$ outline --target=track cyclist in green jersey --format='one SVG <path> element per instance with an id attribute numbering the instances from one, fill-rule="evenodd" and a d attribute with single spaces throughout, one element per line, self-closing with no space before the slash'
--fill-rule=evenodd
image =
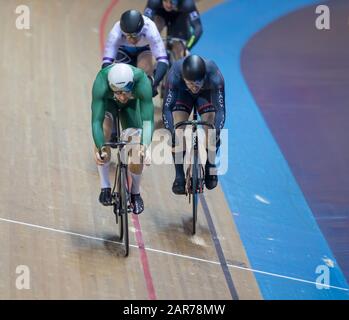
<path id="1" fill-rule="evenodd" d="M 97 165 L 100 178 L 101 188 L 101 192 L 99 198 L 100 203 L 104 205 L 111 205 L 112 201 L 111 186 L 109 176 L 109 169 L 111 152 L 109 147 L 103 147 L 104 143 L 110 141 L 113 130 L 113 119 L 118 113 L 118 109 L 120 109 L 120 119 L 123 131 L 122 136 L 129 140 L 131 138 L 133 142 L 138 140 L 141 143 L 132 147 L 129 160 L 129 173 L 132 178 L 131 195 L 131 203 L 133 207 L 133 213 L 138 214 L 144 211 L 144 204 L 140 192 L 140 185 L 144 164 L 150 164 L 150 151 L 148 147 L 151 143 L 154 126 L 154 107 L 152 99 L 152 88 L 151 83 L 144 71 L 138 68 L 122 63 L 115 63 L 99 71 L 94 82 L 92 96 L 92 131 L 95 147 L 95 158 Z"/>

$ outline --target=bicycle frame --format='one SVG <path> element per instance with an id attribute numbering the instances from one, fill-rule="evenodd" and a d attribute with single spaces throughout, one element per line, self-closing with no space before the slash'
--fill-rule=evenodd
<path id="1" fill-rule="evenodd" d="M 198 152 L 198 139 L 197 132 L 198 126 L 206 126 L 210 128 L 211 129 L 215 129 L 214 125 L 208 122 L 204 121 L 198 121 L 198 116 L 197 107 L 198 106 L 194 105 L 193 112 L 193 120 L 189 120 L 178 122 L 180 123 L 175 124 L 174 128 L 176 130 L 181 127 L 186 126 L 192 126 L 192 144 L 194 152 Z"/>
<path id="2" fill-rule="evenodd" d="M 116 224 L 119 224 L 120 240 L 124 241 L 125 248 L 125 252 L 124 257 L 128 256 L 129 250 L 128 220 L 128 213 L 131 211 L 128 204 L 128 199 L 127 195 L 129 191 L 128 178 L 127 179 L 128 171 L 128 166 L 126 161 L 123 161 L 123 153 L 125 145 L 132 144 L 125 141 L 121 141 L 120 116 L 119 118 L 120 111 L 120 107 L 118 110 L 117 117 L 113 117 L 113 127 L 116 131 L 112 132 L 111 141 L 104 144 L 104 146 L 107 146 L 113 149 L 118 149 L 118 164 L 116 170 L 114 184 L 112 192 L 113 200 L 113 210 L 116 217 Z M 114 192 L 118 185 L 118 194 Z M 120 216 L 120 225 L 118 220 L 118 216 Z"/>
<path id="3" fill-rule="evenodd" d="M 117 182 L 117 174 L 119 171 L 119 167 L 120 165 L 120 169 L 125 168 L 127 172 L 127 165 L 124 161 L 120 161 L 122 160 L 122 154 L 123 148 L 128 144 L 124 141 L 120 140 L 121 133 L 120 126 L 120 122 L 119 115 L 120 109 L 118 109 L 117 118 L 113 117 L 113 129 L 115 129 L 116 130 L 112 132 L 110 142 L 105 143 L 104 146 L 107 146 L 113 149 L 118 149 L 120 157 L 116 171 L 113 189 L 112 192 L 114 195 Z"/>

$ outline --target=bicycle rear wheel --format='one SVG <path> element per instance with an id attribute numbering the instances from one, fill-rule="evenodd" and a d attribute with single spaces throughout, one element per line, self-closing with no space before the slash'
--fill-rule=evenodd
<path id="1" fill-rule="evenodd" d="M 128 256 L 129 252 L 129 243 L 128 222 L 128 209 L 127 192 L 126 188 L 127 184 L 127 172 L 126 167 L 121 167 L 120 172 L 120 207 L 119 211 L 120 213 L 120 228 L 123 232 L 123 239 L 122 239 L 124 244 L 125 250 L 124 257 Z"/>

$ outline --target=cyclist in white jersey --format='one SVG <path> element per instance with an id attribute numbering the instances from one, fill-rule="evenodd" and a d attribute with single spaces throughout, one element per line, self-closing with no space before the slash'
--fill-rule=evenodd
<path id="1" fill-rule="evenodd" d="M 102 68 L 106 67 L 114 62 L 126 63 L 142 69 L 146 72 L 152 82 L 153 96 L 157 94 L 157 87 L 166 73 L 168 68 L 168 60 L 165 48 L 160 34 L 154 22 L 136 10 L 128 10 L 122 14 L 121 19 L 113 27 L 109 34 L 105 47 Z M 152 56 L 154 56 L 157 62 L 155 69 L 153 65 Z"/>

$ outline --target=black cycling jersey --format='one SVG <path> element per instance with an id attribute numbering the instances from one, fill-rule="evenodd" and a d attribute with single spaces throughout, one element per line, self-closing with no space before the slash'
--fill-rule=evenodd
<path id="1" fill-rule="evenodd" d="M 199 13 L 196 7 L 194 0 L 178 0 L 178 4 L 176 8 L 170 12 L 166 11 L 163 7 L 162 0 L 148 0 L 144 13 L 145 16 L 147 16 L 153 20 L 155 16 L 159 16 L 163 18 L 168 28 L 167 35 L 173 37 L 180 38 L 187 41 L 188 50 L 194 46 L 201 36 L 203 31 Z"/>
<path id="2" fill-rule="evenodd" d="M 190 114 L 195 103 L 198 111 L 200 115 L 207 112 L 215 112 L 215 127 L 219 137 L 219 131 L 224 127 L 225 119 L 225 96 L 224 79 L 217 65 L 212 60 L 205 60 L 207 71 L 203 86 L 197 94 L 193 94 L 187 87 L 182 76 L 182 66 L 184 58 L 177 61 L 172 65 L 167 78 L 165 96 L 163 102 L 163 119 L 165 127 L 173 133 L 174 127 L 172 112 L 175 111 L 185 111 Z"/>

